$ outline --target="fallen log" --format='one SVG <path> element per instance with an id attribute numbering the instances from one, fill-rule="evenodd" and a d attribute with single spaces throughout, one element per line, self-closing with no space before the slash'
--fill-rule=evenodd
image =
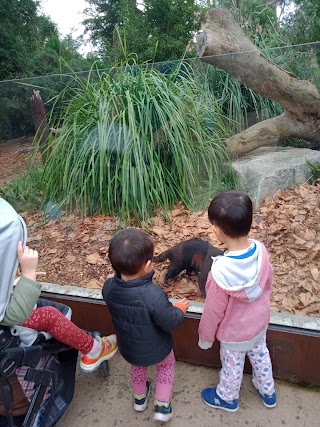
<path id="1" fill-rule="evenodd" d="M 277 117 L 260 122 L 226 140 L 226 145 L 232 158 L 237 158 L 259 147 L 277 145 L 280 140 L 286 138 L 301 138 L 320 146 L 320 95 L 317 89 L 310 81 L 300 80 L 285 70 L 280 68 L 267 58 L 261 52 L 245 35 L 228 10 L 224 9 L 210 9 L 207 14 L 199 32 L 196 37 L 195 46 L 197 53 L 206 63 L 224 70 L 260 95 L 277 102 L 284 108 L 284 113 Z"/>

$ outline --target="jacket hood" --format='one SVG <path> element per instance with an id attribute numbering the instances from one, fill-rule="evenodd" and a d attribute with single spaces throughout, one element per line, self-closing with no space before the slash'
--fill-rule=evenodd
<path id="1" fill-rule="evenodd" d="M 262 292 L 259 280 L 260 273 L 262 262 L 262 247 L 260 243 L 250 238 L 250 247 L 244 250 L 238 251 L 227 251 L 224 255 L 213 258 L 213 262 L 211 270 L 214 279 L 218 285 L 220 287 L 233 297 L 251 302 L 259 298 Z"/>
<path id="2" fill-rule="evenodd" d="M 6 308 L 17 272 L 18 264 L 17 247 L 20 239 L 25 246 L 27 238 L 27 233 L 26 224 L 9 203 L 4 200 L 5 199 L 0 198 L 0 322 L 4 317 Z"/>

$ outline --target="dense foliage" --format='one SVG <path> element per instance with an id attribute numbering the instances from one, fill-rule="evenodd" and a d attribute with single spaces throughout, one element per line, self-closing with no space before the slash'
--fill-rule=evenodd
<path id="1" fill-rule="evenodd" d="M 37 9 L 40 2 L 29 0 L 20 1 L 16 0 L 0 0 L 0 79 L 12 77 L 19 77 L 25 74 L 27 69 L 33 68 L 33 53 L 43 49 L 48 38 L 56 32 L 55 24 L 47 17 L 37 15 Z"/>
<path id="2" fill-rule="evenodd" d="M 34 88 L 39 89 L 49 114 L 50 126 L 60 129 L 59 137 L 50 140 L 49 159 L 43 170 L 10 185 L 8 195 L 13 199 L 24 193 L 33 204 L 40 203 L 38 193 L 43 194 L 46 202 L 50 199 L 58 202 L 68 209 L 77 209 L 87 213 L 101 212 L 118 215 L 127 220 L 132 214 L 139 219 L 146 219 L 151 212 L 159 208 L 166 209 L 181 199 L 188 207 L 201 205 L 194 195 L 203 195 L 205 204 L 214 191 L 224 186 L 229 189 L 234 183 L 227 170 L 227 160 L 223 144 L 224 139 L 259 120 L 275 116 L 281 112 L 280 106 L 259 96 L 223 71 L 206 66 L 193 58 L 177 68 L 176 59 L 193 56 L 194 52 L 186 52 L 186 48 L 207 9 L 213 7 L 226 7 L 231 11 L 246 34 L 276 64 L 320 86 L 319 59 L 320 49 L 318 44 L 299 48 L 286 48 L 287 45 L 320 41 L 319 0 L 201 0 L 88 0 L 84 24 L 96 49 L 96 57 L 84 58 L 78 53 L 78 42 L 69 37 L 61 38 L 54 23 L 38 11 L 41 0 L 0 0 L 0 79 L 28 79 L 0 82 L 0 140 L 34 133 L 28 100 Z"/>
<path id="3" fill-rule="evenodd" d="M 30 0 L 0 0 L 0 130 L 0 140 L 28 135 L 34 132 L 29 105 L 29 100 L 34 88 L 40 89 L 44 100 L 49 100 L 61 88 L 58 77 L 21 80 L 15 82 L 7 80 L 33 76 L 43 76 L 63 73 L 71 67 L 73 71 L 89 70 L 92 62 L 82 57 L 77 50 L 77 43 L 70 35 L 64 38 L 60 37 L 56 26 L 49 17 L 39 14 L 40 1 Z"/>
<path id="4" fill-rule="evenodd" d="M 194 31 L 199 28 L 199 8 L 194 0 L 144 0 L 143 7 L 138 7 L 140 3 L 133 0 L 87 0 L 89 6 L 86 10 L 86 17 L 84 24 L 91 35 L 92 41 L 100 47 L 100 54 L 102 58 L 114 62 L 121 61 L 123 54 L 122 44 L 125 39 L 127 53 L 134 52 L 140 62 L 149 61 L 162 61 L 180 58 L 185 53 L 186 47 Z"/>
<path id="5" fill-rule="evenodd" d="M 68 209 L 74 208 L 87 213 L 99 212 L 118 215 L 123 219 L 127 219 L 132 215 L 140 219 L 146 219 L 155 209 L 162 208 L 166 210 L 180 200 L 190 208 L 196 195 L 207 190 L 210 194 L 225 173 L 226 155 L 222 139 L 231 134 L 228 123 L 215 99 L 205 85 L 201 86 L 191 70 L 177 68 L 168 76 L 154 69 L 128 66 L 112 73 L 93 73 L 86 79 L 75 77 L 78 88 L 72 87 L 72 99 L 61 112 L 60 135 L 52 140 L 49 149 L 50 154 L 44 172 L 47 190 L 47 197 L 60 202 Z M 68 87 L 59 97 L 68 96 Z"/>
<path id="6" fill-rule="evenodd" d="M 75 43 L 70 36 L 63 39 L 60 38 L 56 25 L 50 18 L 39 13 L 39 8 L 41 1 L 31 0 L 0 0 L 0 80 L 16 78 L 60 72 L 61 63 L 60 58 L 72 63 L 73 70 L 82 69 L 88 69 L 90 63 L 82 57 L 77 51 Z"/>

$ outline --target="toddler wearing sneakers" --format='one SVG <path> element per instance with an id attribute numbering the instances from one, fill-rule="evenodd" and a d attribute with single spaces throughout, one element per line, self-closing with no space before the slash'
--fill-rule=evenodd
<path id="1" fill-rule="evenodd" d="M 211 348 L 216 338 L 220 341 L 220 355 L 222 367 L 220 374 L 220 382 L 216 388 L 207 388 L 202 391 L 202 400 L 210 407 L 219 408 L 232 412 L 237 411 L 239 392 L 242 380 L 244 364 L 246 353 L 252 366 L 252 382 L 266 407 L 271 408 L 276 406 L 276 396 L 269 352 L 266 346 L 266 332 L 270 318 L 270 298 L 272 283 L 272 269 L 267 251 L 262 243 L 248 238 L 252 222 L 252 201 L 246 194 L 236 191 L 226 191 L 215 197 L 211 202 L 208 209 L 208 216 L 217 238 L 228 247 L 223 256 L 215 257 L 206 284 L 206 298 L 199 328 L 199 346 L 203 349 Z"/>
<path id="2" fill-rule="evenodd" d="M 101 338 L 99 336 L 93 337 L 80 329 L 61 312 L 47 301 L 39 298 L 41 291 L 41 283 L 36 281 L 36 274 L 38 263 L 38 252 L 25 246 L 27 238 L 27 231 L 25 223 L 9 203 L 0 197 L 0 325 L 10 326 L 13 334 L 18 333 L 24 345 L 31 345 L 38 336 L 32 331 L 47 332 L 59 341 L 82 352 L 80 367 L 84 372 L 90 373 L 97 369 L 103 361 L 111 358 L 117 352 L 117 340 L 115 335 Z M 19 262 L 21 271 L 21 278 L 15 280 Z"/>
<path id="3" fill-rule="evenodd" d="M 125 229 L 117 233 L 111 240 L 109 250 L 109 258 L 116 273 L 114 277 L 107 280 L 103 288 L 103 297 L 108 306 L 119 342 L 119 350 L 124 359 L 131 364 L 131 383 L 134 394 L 134 401 L 133 406 L 136 411 L 142 411 L 146 409 L 150 388 L 147 378 L 147 367 L 157 364 L 156 393 L 154 407 L 154 420 L 167 423 L 172 417 L 172 411 L 170 400 L 173 384 L 174 376 L 175 358 L 173 352 L 173 343 L 172 330 L 183 321 L 185 313 L 190 304 L 188 300 L 184 299 L 178 302 L 173 306 L 162 289 L 152 282 L 153 273 L 152 264 L 154 245 L 152 237 L 148 234 L 138 229 Z"/>

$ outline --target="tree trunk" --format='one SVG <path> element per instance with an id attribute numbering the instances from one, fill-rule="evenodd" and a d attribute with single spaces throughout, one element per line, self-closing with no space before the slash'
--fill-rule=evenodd
<path id="1" fill-rule="evenodd" d="M 245 154 L 258 147 L 277 144 L 283 138 L 301 138 L 320 145 L 320 95 L 315 86 L 308 81 L 298 79 L 277 66 L 264 56 L 260 50 L 246 37 L 232 16 L 230 12 L 224 9 L 212 9 L 207 14 L 201 27 L 202 31 L 196 36 L 196 48 L 198 56 L 202 57 L 205 62 L 224 70 L 260 95 L 277 102 L 284 108 L 285 112 L 280 116 L 260 122 L 226 140 L 226 144 L 231 156 L 235 158 Z"/>
<path id="2" fill-rule="evenodd" d="M 36 137 L 39 144 L 41 155 L 44 164 L 46 162 L 48 153 L 48 148 L 47 141 L 49 137 L 50 133 L 50 129 L 48 123 L 46 119 L 46 115 L 44 105 L 39 91 L 34 91 L 34 92 L 30 100 L 30 106 L 34 123 L 36 133 Z"/>

